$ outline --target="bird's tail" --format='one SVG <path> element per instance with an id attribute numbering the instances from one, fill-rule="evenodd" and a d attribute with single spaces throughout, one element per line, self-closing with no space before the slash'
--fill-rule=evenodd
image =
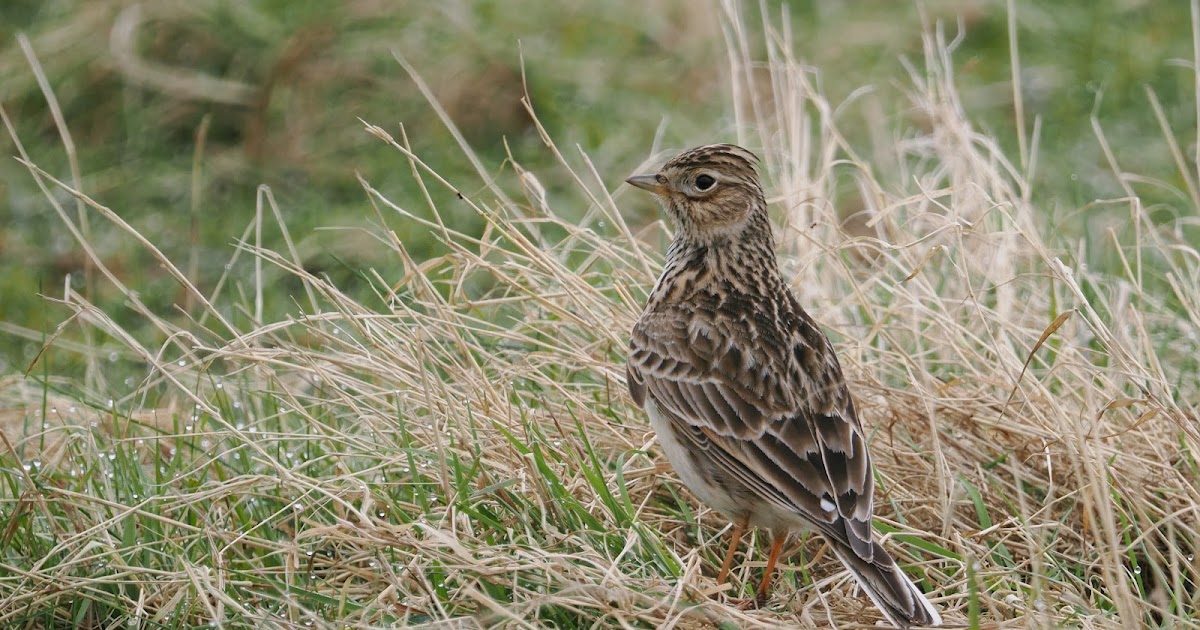
<path id="1" fill-rule="evenodd" d="M 942 622 L 941 616 L 916 585 L 911 581 L 879 543 L 873 541 L 873 558 L 870 562 L 860 557 L 852 550 L 835 541 L 829 541 L 830 546 L 841 561 L 850 571 L 864 591 L 890 622 L 898 628 L 908 628 L 913 625 L 926 626 L 940 626 Z"/>

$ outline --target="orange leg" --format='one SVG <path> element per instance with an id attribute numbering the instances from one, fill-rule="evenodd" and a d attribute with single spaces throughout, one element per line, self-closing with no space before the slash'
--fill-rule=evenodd
<path id="1" fill-rule="evenodd" d="M 748 514 L 737 519 L 734 523 L 734 528 L 731 533 L 729 547 L 722 566 L 717 577 L 717 584 L 719 585 L 724 583 L 731 568 L 741 538 L 748 524 L 749 518 Z"/>
<path id="2" fill-rule="evenodd" d="M 759 602 L 765 602 L 776 564 L 787 536 L 786 530 L 777 534 L 773 539 L 767 563 L 762 580 L 757 591 L 757 598 Z"/>

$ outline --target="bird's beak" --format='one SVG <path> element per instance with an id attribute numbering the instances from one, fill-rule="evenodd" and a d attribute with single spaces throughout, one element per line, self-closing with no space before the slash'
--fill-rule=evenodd
<path id="1" fill-rule="evenodd" d="M 665 187 L 659 182 L 656 174 L 646 174 L 642 175 L 637 175 L 629 177 L 625 181 L 633 186 L 658 194 L 665 192 Z"/>

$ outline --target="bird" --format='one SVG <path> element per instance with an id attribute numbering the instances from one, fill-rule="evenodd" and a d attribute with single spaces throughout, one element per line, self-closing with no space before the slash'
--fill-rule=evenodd
<path id="1" fill-rule="evenodd" d="M 743 533 L 751 526 L 771 531 L 772 540 L 764 575 L 757 589 L 757 602 L 764 602 L 784 543 L 791 532 L 817 532 L 891 624 L 901 628 L 942 625 L 938 611 L 872 535 L 874 474 L 863 428 L 832 343 L 792 293 L 779 268 L 765 196 L 756 171 L 759 160 L 750 150 L 731 144 L 711 144 L 688 150 L 667 161 L 657 172 L 632 176 L 624 181 L 653 194 L 674 226 L 663 270 L 631 332 L 626 380 L 632 400 L 645 410 L 661 448 L 681 481 L 700 501 L 728 517 L 733 523 L 729 547 L 717 576 L 718 585 L 725 583 Z"/>

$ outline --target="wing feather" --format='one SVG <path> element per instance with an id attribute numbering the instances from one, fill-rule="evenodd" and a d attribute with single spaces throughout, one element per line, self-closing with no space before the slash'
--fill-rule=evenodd
<path id="1" fill-rule="evenodd" d="M 799 516 L 825 534 L 839 540 L 866 562 L 873 557 L 871 526 L 873 480 L 861 426 L 832 349 L 813 321 L 795 307 L 798 313 L 779 348 L 767 347 L 768 357 L 752 352 L 763 341 L 750 334 L 739 340 L 718 326 L 689 324 L 691 312 L 646 313 L 635 327 L 630 350 L 629 379 L 631 395 L 641 406 L 649 396 L 694 448 L 719 462 L 742 486 L 762 499 Z"/>

